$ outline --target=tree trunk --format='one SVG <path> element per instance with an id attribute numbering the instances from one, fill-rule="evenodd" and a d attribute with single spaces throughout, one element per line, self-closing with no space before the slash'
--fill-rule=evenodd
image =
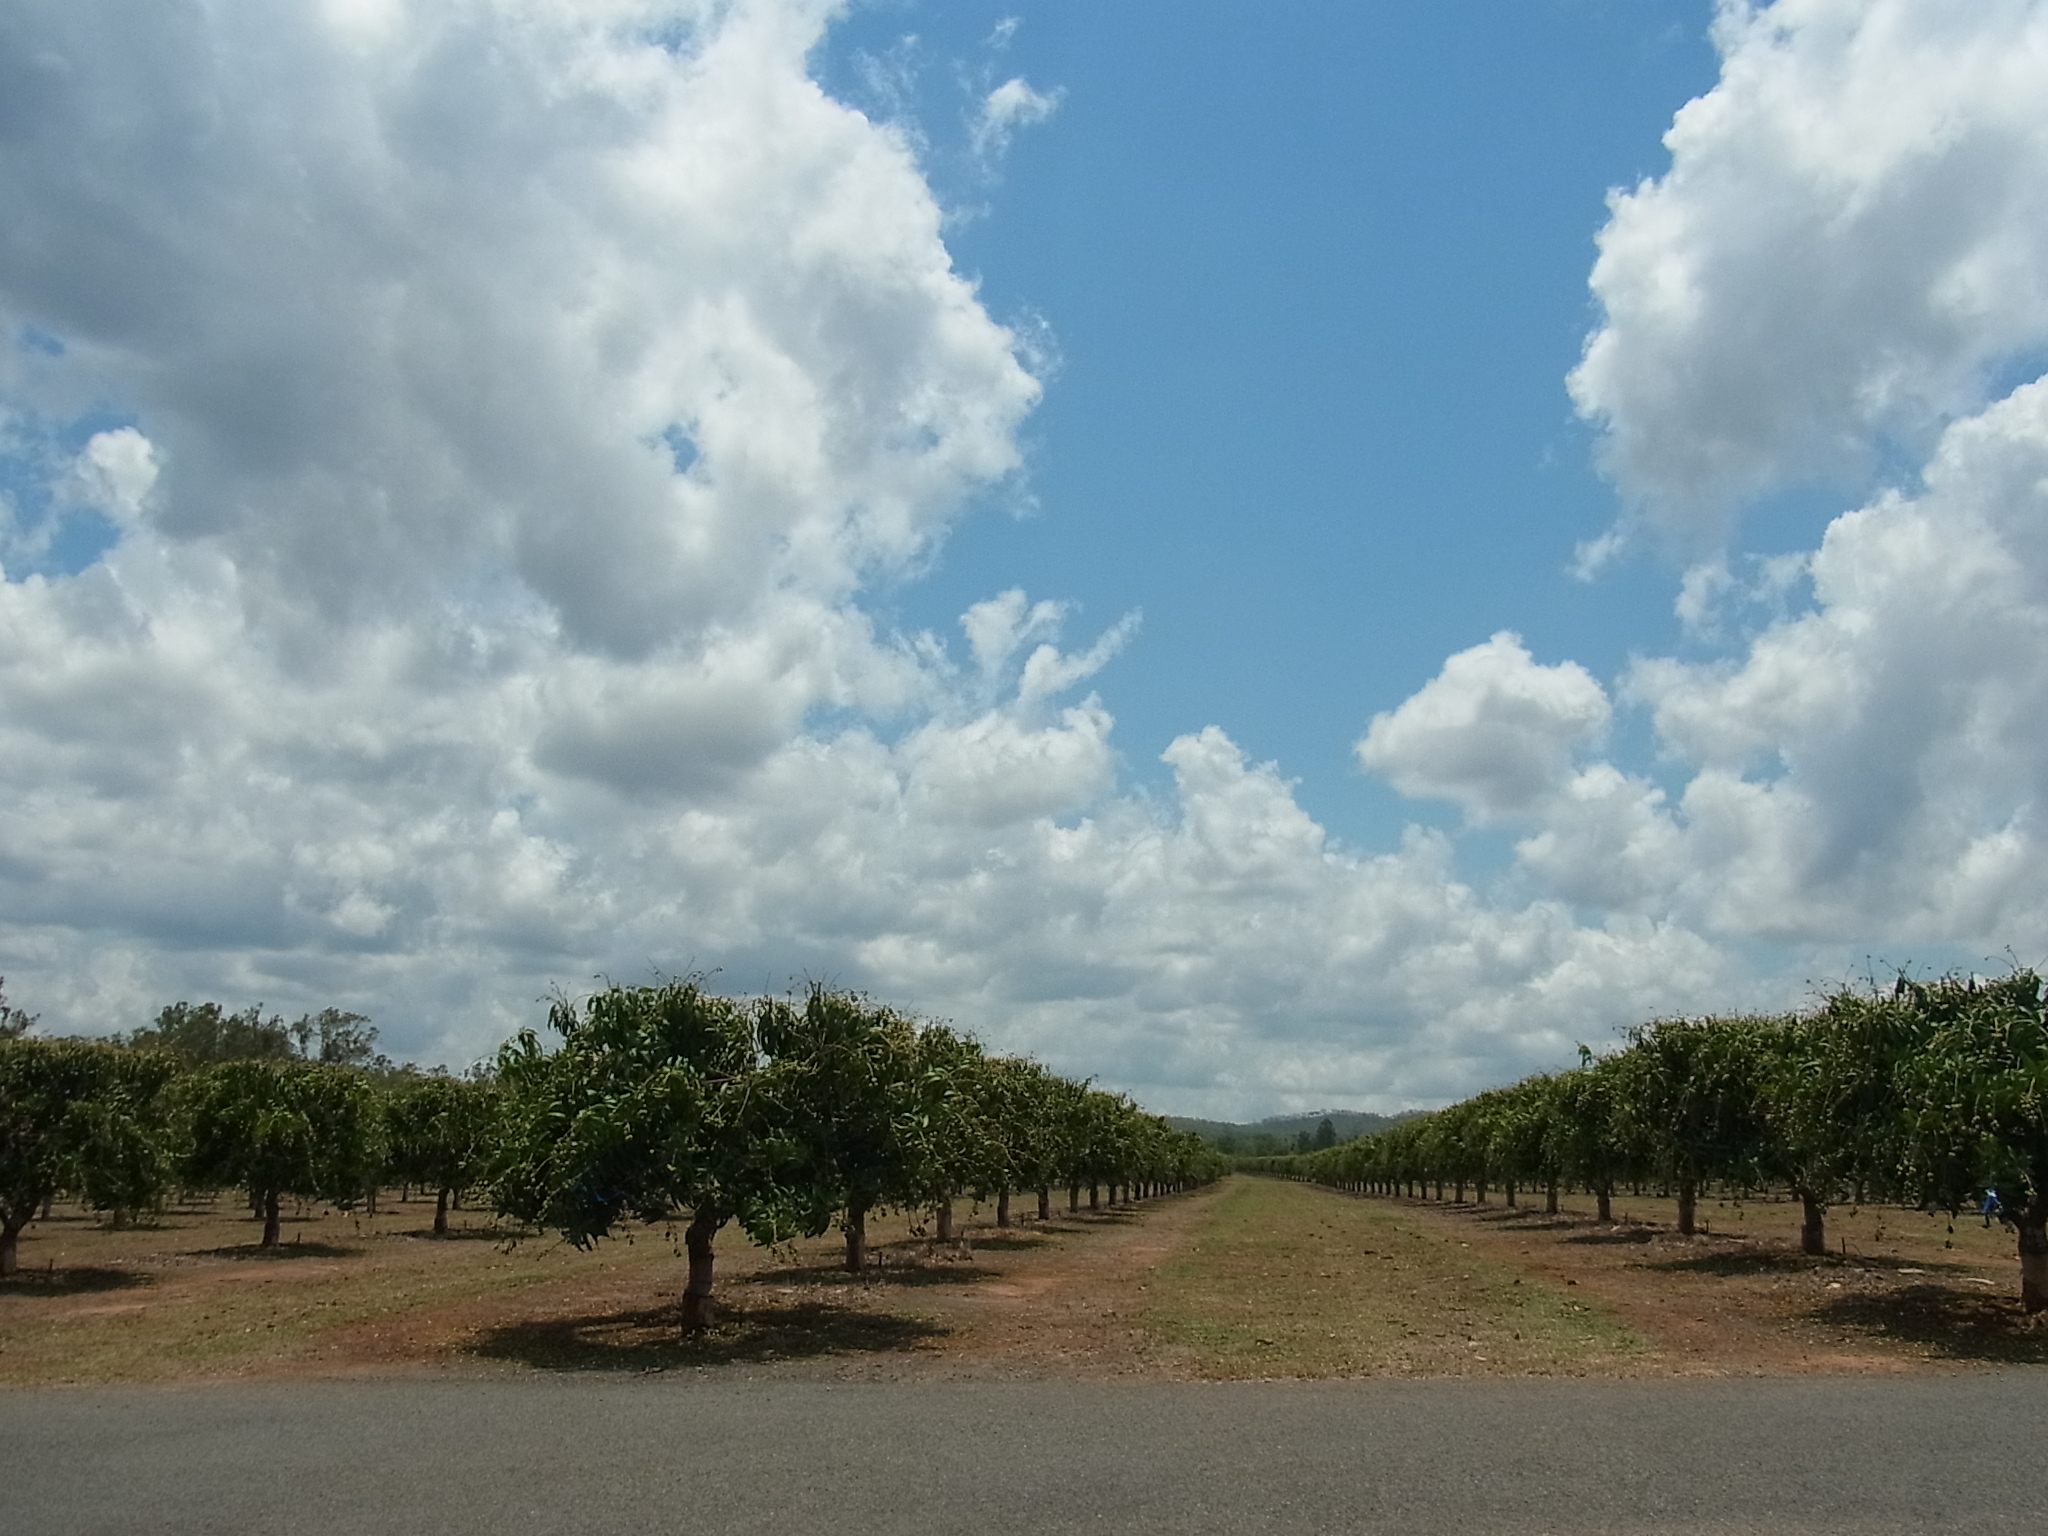
<path id="1" fill-rule="evenodd" d="M 1486 1179 L 1482 1178 L 1475 1181 L 1475 1204 L 1488 1204 L 1488 1192 L 1489 1186 Z"/>
<path id="2" fill-rule="evenodd" d="M 2015 1220 L 2021 1269 L 2021 1298 L 2024 1311 L 2030 1314 L 2048 1309 L 2048 1208 L 2036 1197 Z"/>
<path id="3" fill-rule="evenodd" d="M 1508 1180 L 1504 1185 L 1504 1192 L 1505 1204 L 1510 1208 L 1517 1207 L 1517 1186 L 1514 1180 Z"/>
<path id="4" fill-rule="evenodd" d="M 1801 1252 L 1809 1256 L 1824 1256 L 1827 1251 L 1826 1245 L 1825 1222 L 1826 1207 L 1811 1194 L 1801 1189 L 1800 1194 L 1803 1210 L 1803 1220 L 1801 1230 Z"/>
<path id="5" fill-rule="evenodd" d="M 999 1189 L 998 1198 L 996 1223 L 999 1228 L 1007 1228 L 1012 1225 L 1010 1209 L 1010 1191 L 1007 1186 Z"/>
<path id="6" fill-rule="evenodd" d="M 1613 1223 L 1612 1206 L 1612 1184 L 1602 1183 L 1595 1188 L 1597 1207 L 1597 1220 L 1602 1223 L 1609 1224 Z"/>
<path id="7" fill-rule="evenodd" d="M 866 1251 L 865 1221 L 867 1210 L 866 1204 L 849 1204 L 844 1222 L 845 1248 L 845 1267 L 849 1273 L 859 1274 L 864 1271 Z"/>
<path id="8" fill-rule="evenodd" d="M 1100 1211 L 1100 1188 L 1098 1182 L 1089 1183 L 1089 1210 L 1094 1211 Z"/>
<path id="9" fill-rule="evenodd" d="M 53 1217 L 54 1195 L 46 1195 L 41 1205 L 40 1220 L 47 1222 Z"/>
<path id="10" fill-rule="evenodd" d="M 710 1204 L 697 1208 L 685 1234 L 685 1244 L 688 1261 L 688 1278 L 682 1297 L 682 1328 L 687 1333 L 701 1333 L 709 1327 L 716 1313 L 712 1299 L 715 1261 L 714 1239 L 724 1219 Z"/>
<path id="11" fill-rule="evenodd" d="M 379 1192 L 377 1186 L 373 1184 L 367 1192 L 366 1213 L 373 1218 L 377 1215 L 377 1204 Z"/>
<path id="12" fill-rule="evenodd" d="M 1068 1192 L 1069 1196 L 1068 1209 L 1070 1213 L 1079 1212 L 1080 1184 L 1070 1184 Z"/>
<path id="13" fill-rule="evenodd" d="M 1677 1205 L 1678 1233 L 1688 1236 L 1694 1235 L 1696 1228 L 1696 1213 L 1697 1185 L 1691 1178 L 1679 1180 L 1677 1191 Z"/>
<path id="14" fill-rule="evenodd" d="M 955 1239 L 955 1228 L 953 1199 L 949 1196 L 939 1202 L 936 1208 L 936 1239 L 942 1243 L 952 1243 Z"/>
<path id="15" fill-rule="evenodd" d="M 1037 1191 L 1037 1211 L 1038 1219 L 1042 1222 L 1050 1220 L 1050 1192 L 1048 1186 L 1041 1185 Z"/>
<path id="16" fill-rule="evenodd" d="M 1465 1181 L 1461 1178 L 1454 1181 L 1454 1203 L 1464 1203 L 1465 1197 Z"/>
<path id="17" fill-rule="evenodd" d="M 446 1236 L 448 1226 L 449 1190 L 444 1187 L 438 1191 L 433 1230 L 435 1236 Z"/>
<path id="18" fill-rule="evenodd" d="M 1546 1185 L 1546 1192 L 1545 1215 L 1556 1215 L 1559 1211 L 1559 1180 L 1553 1176 Z"/>
<path id="19" fill-rule="evenodd" d="M 19 1234 L 26 1222 L 18 1222 L 0 1227 L 0 1278 L 15 1273 L 18 1267 L 18 1244 Z"/>
<path id="20" fill-rule="evenodd" d="M 273 1189 L 264 1192 L 262 1197 L 263 1231 L 260 1247 L 273 1249 L 279 1245 L 281 1233 L 280 1210 L 280 1193 Z"/>

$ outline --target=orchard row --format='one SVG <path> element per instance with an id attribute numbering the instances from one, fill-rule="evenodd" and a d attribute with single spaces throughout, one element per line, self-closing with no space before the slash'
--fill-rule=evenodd
<path id="1" fill-rule="evenodd" d="M 2016 1230 L 2025 1309 L 2048 1308 L 2048 1012 L 2034 971 L 1989 981 L 1953 977 L 1925 984 L 1902 977 L 1889 990 L 1840 990 L 1814 1010 L 1790 1015 L 1666 1020 L 1631 1030 L 1625 1047 L 1564 1072 L 1535 1076 L 1319 1153 L 1246 1161 L 1240 1165 L 1368 1193 L 1455 1196 L 1541 1187 L 1553 1212 L 1561 1183 L 1591 1192 L 1605 1221 L 1617 1184 L 1660 1183 L 1676 1194 L 1679 1231 L 1691 1235 L 1697 1199 L 1704 1188 L 1788 1190 L 1803 1202 L 1802 1247 L 1812 1255 L 1826 1252 L 1826 1212 L 1843 1200 L 1880 1200 L 1951 1211 L 1984 1199 Z"/>
<path id="2" fill-rule="evenodd" d="M 19 1232 L 60 1192 L 120 1220 L 157 1208 L 173 1189 L 238 1188 L 264 1223 L 263 1244 L 277 1244 L 282 1198 L 322 1199 L 348 1209 L 395 1182 L 438 1191 L 436 1230 L 444 1230 L 450 1196 L 476 1190 L 498 1214 L 587 1246 L 633 1222 L 682 1225 L 689 1259 L 685 1327 L 709 1321 L 715 1235 L 730 1222 L 765 1244 L 842 1229 L 849 1269 L 863 1268 L 868 1216 L 891 1209 L 933 1213 L 941 1240 L 951 1239 L 955 1198 L 992 1200 L 1006 1225 L 1013 1195 L 1034 1195 L 1042 1219 L 1059 1189 L 1070 1207 L 1176 1189 L 1215 1177 L 1223 1160 L 1200 1141 L 1112 1095 L 1055 1075 L 1030 1060 L 988 1055 L 968 1034 L 917 1020 L 854 994 L 814 987 L 802 997 L 724 998 L 690 979 L 637 988 L 614 987 L 550 1011 L 551 1042 L 524 1030 L 486 1068 L 461 1079 L 397 1069 L 371 1055 L 366 1020 L 330 1011 L 288 1030 L 274 1021 L 182 1005 L 123 1044 L 28 1037 L 0 1040 L 0 1275 L 15 1268 Z"/>

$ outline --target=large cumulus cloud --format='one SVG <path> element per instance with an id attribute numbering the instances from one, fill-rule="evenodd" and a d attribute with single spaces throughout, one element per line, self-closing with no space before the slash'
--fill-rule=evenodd
<path id="1" fill-rule="evenodd" d="M 1449 657 L 1439 675 L 1396 709 L 1376 715 L 1356 751 L 1364 767 L 1383 775 L 1406 795 L 1452 799 L 1481 821 L 1499 819 L 1529 810 L 1553 794 L 1576 750 L 1597 741 L 1612 715 L 1604 689 L 1586 670 L 1573 662 L 1538 666 L 1517 635 L 1501 631 L 1485 643 Z"/>
<path id="2" fill-rule="evenodd" d="M 1109 708 L 1089 687 L 1136 631 L 1130 619 L 1070 641 L 1067 609 L 1011 591 L 974 606 L 955 637 L 881 631 L 862 602 L 875 579 L 915 576 L 974 492 L 1019 472 L 1018 427 L 1040 392 L 1021 347 L 953 268 L 910 140 L 825 96 L 805 68 L 834 8 L 801 0 L 528 0 L 167 7 L 26 0 L 0 17 L 0 446 L 10 465 L 0 563 L 0 970 L 51 1026 L 125 1028 L 176 995 L 363 1008 L 400 1052 L 460 1061 L 530 1019 L 548 986 L 699 965 L 744 988 L 811 974 L 858 983 L 1179 1108 L 1426 1101 L 1557 1056 L 1572 1041 L 1727 982 L 1724 960 L 1684 928 L 1632 913 L 1584 924 L 1559 902 L 1498 905 L 1457 878 L 1444 840 L 1420 834 L 1380 857 L 1333 846 L 1280 777 L 1212 726 L 1173 743 L 1169 796 L 1124 790 Z M 1047 115 L 1050 94 L 997 105 L 1005 134 Z"/>
<path id="3" fill-rule="evenodd" d="M 895 634 L 873 618 L 874 583 L 916 577 L 978 492 L 1020 473 L 1019 428 L 1040 394 L 1027 352 L 953 268 L 911 139 L 827 97 L 805 66 L 833 11 L 805 0 L 512 0 L 179 8 L 23 0 L 0 23 L 0 974 L 56 1027 L 125 1028 L 176 995 L 363 1008 L 403 1053 L 460 1061 L 530 1019 L 548 986 L 699 965 L 744 988 L 809 974 L 865 985 L 1176 1109 L 1423 1103 L 1568 1057 L 1573 1043 L 1664 1010 L 1782 1001 L 1875 946 L 2024 946 L 2046 915 L 2040 821 L 2048 747 L 2048 389 L 2004 378 L 2048 338 L 2040 173 L 2048 104 L 2039 4 L 1805 0 L 1722 8 L 1723 81 L 1673 125 L 1670 174 L 1617 196 L 1593 282 L 1604 316 L 1572 385 L 1634 519 L 1707 556 L 1681 599 L 1718 655 L 1642 659 L 1608 680 L 1502 633 L 1456 655 L 1365 733 L 1362 765 L 1517 840 L 1499 879 L 1473 878 L 1456 835 L 1415 829 L 1391 852 L 1342 847 L 1308 815 L 1284 773 L 1198 721 L 1166 751 L 1170 789 L 1133 790 L 1114 741 L 1112 667 L 1136 617 L 1083 627 L 1054 594 L 992 593 L 949 634 Z M 1862 480 L 1819 549 L 1769 564 L 1712 563 L 1748 500 L 1820 474 Z M 1648 722 L 1657 760 L 1623 761 L 1616 719 Z"/>
<path id="4" fill-rule="evenodd" d="M 2013 383 L 2038 368 L 2048 320 L 2048 7 L 2019 1 L 1962 7 L 1925 0 L 1728 0 L 1717 19 L 1723 78 L 1673 123 L 1669 173 L 1615 196 L 1591 283 L 1605 313 L 1570 384 L 1582 410 L 1603 429 L 1605 461 L 1635 518 L 1705 558 L 1681 584 L 1679 614 L 1719 655 L 1638 658 L 1615 681 L 1615 702 L 1647 717 L 1661 762 L 1566 761 L 1579 718 L 1553 701 L 1567 672 L 1536 667 L 1496 641 L 1449 661 L 1442 676 L 1374 724 L 1361 753 L 1408 792 L 1447 795 L 1519 827 L 1515 872 L 1538 891 L 1600 910 L 1664 920 L 1787 968 L 1864 954 L 1978 963 L 2005 950 L 2037 963 L 2048 906 L 2048 778 L 2048 381 Z M 1754 500 L 1825 475 L 1864 488 L 1812 552 L 1730 560 L 1723 542 Z"/>
<path id="5" fill-rule="evenodd" d="M 1768 6 L 1722 0 L 1714 31 L 1724 59 L 1719 84 L 1679 112 L 1665 140 L 1673 161 L 1667 174 L 1614 194 L 1591 284 L 1605 315 L 1570 383 L 1578 408 L 1605 428 L 1605 462 L 1637 516 L 1687 553 L 1713 549 L 1746 499 L 1804 480 L 1854 483 L 1879 464 L 1918 461 L 1945 420 L 1981 407 L 2000 370 L 2048 346 L 2048 140 L 2041 103 L 2048 72 L 2048 11 L 2028 0 L 1780 0 Z"/>

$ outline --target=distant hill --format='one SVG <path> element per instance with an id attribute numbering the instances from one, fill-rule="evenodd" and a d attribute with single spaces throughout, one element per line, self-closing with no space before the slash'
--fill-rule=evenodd
<path id="1" fill-rule="evenodd" d="M 1223 1122 L 1192 1117 L 1165 1116 L 1170 1125 L 1195 1134 L 1221 1149 L 1249 1155 L 1293 1150 L 1298 1133 L 1313 1137 L 1322 1119 L 1328 1118 L 1340 1142 L 1371 1134 L 1412 1116 L 1413 1112 L 1389 1117 L 1360 1111 L 1328 1110 L 1299 1114 L 1274 1116 L 1250 1123 Z"/>

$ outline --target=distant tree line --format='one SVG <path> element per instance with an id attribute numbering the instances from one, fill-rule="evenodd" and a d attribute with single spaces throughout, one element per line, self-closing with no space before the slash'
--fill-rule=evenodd
<path id="1" fill-rule="evenodd" d="M 1340 1140 L 1332 1119 L 1325 1117 L 1319 1121 L 1314 1131 L 1299 1130 L 1290 1135 L 1253 1129 L 1231 1130 L 1218 1133 L 1206 1138 L 1219 1153 L 1232 1158 L 1257 1158 L 1289 1153 L 1305 1153 L 1334 1147 Z"/>
<path id="2" fill-rule="evenodd" d="M 60 1194 L 124 1222 L 159 1208 L 175 1190 L 232 1188 L 246 1199 L 267 1247 L 279 1243 L 282 1201 L 295 1198 L 374 1208 L 378 1190 L 399 1182 L 436 1192 L 435 1232 L 445 1232 L 450 1203 L 468 1193 L 496 1213 L 588 1246 L 634 1222 L 681 1225 L 689 1261 L 682 1316 L 693 1330 L 710 1321 L 716 1234 L 732 1222 L 763 1243 L 842 1230 L 848 1269 L 866 1267 L 868 1218 L 890 1209 L 929 1215 L 941 1242 L 954 1239 L 956 1200 L 994 1201 L 999 1225 L 1011 1224 L 1013 1197 L 1032 1197 L 1043 1220 L 1061 1191 L 1068 1210 L 1132 1201 L 1215 1178 L 1225 1162 L 1213 1149 L 1117 1096 L 1056 1075 L 1028 1059 L 988 1055 L 971 1036 L 845 992 L 814 986 L 799 997 L 726 998 L 692 978 L 641 987 L 608 987 L 578 1005 L 562 1000 L 550 1010 L 548 1038 L 526 1029 L 465 1078 L 391 1065 L 366 1017 L 329 1008 L 295 1022 L 187 1002 L 164 1008 L 152 1025 L 108 1041 L 37 1038 L 27 1022 L 0 1037 L 0 1275 L 17 1267 L 19 1233 Z"/>
<path id="3" fill-rule="evenodd" d="M 1663 1020 L 1633 1029 L 1623 1048 L 1598 1057 L 1583 1048 L 1577 1069 L 1538 1075 L 1324 1151 L 1244 1161 L 1239 1166 L 1368 1193 L 1483 1201 L 1496 1189 L 1510 1206 L 1525 1191 L 1541 1190 L 1550 1212 L 1566 1185 L 1592 1194 L 1605 1221 L 1616 1189 L 1652 1185 L 1676 1197 L 1678 1231 L 1693 1234 L 1701 1193 L 1783 1190 L 1802 1202 L 1802 1250 L 1825 1253 L 1827 1214 L 1843 1202 L 1883 1201 L 1954 1212 L 1989 1198 L 2017 1236 L 2023 1306 L 2030 1312 L 2048 1308 L 2048 1012 L 2038 974 L 2022 969 L 2004 978 L 1899 979 L 1888 988 L 1838 990 L 1815 1009 L 1791 1014 Z"/>

